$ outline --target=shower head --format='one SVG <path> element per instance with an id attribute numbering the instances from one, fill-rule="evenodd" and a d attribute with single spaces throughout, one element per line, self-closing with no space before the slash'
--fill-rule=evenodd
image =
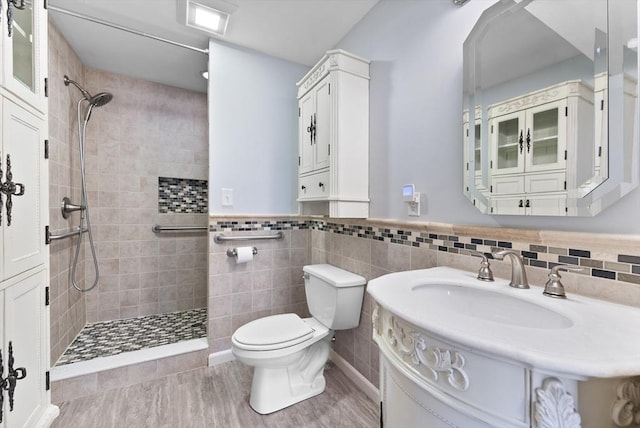
<path id="1" fill-rule="evenodd" d="M 84 97 L 89 103 L 92 106 L 96 107 L 100 107 L 108 103 L 113 98 L 112 94 L 106 92 L 102 92 L 97 94 L 93 96 L 81 86 L 76 82 L 72 80 L 65 74 L 63 80 L 66 86 L 72 84 L 79 89 Z"/>
<path id="2" fill-rule="evenodd" d="M 101 92 L 92 97 L 91 96 L 88 100 L 90 104 L 96 107 L 99 107 L 103 106 L 108 103 L 112 100 L 113 96 L 111 93 L 105 92 Z"/>

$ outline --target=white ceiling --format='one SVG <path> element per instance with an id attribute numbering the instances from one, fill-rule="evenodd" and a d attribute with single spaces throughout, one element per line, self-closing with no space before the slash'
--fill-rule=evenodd
<path id="1" fill-rule="evenodd" d="M 206 92 L 206 82 L 199 74 L 207 68 L 207 55 L 196 52 L 53 11 L 57 7 L 181 43 L 204 49 L 208 47 L 208 35 L 179 23 L 176 14 L 182 0 L 50 0 L 49 16 L 86 66 L 93 68 L 202 92 Z M 231 16 L 226 35 L 222 40 L 296 63 L 312 66 L 326 50 L 333 48 L 379 0 L 225 0 L 238 6 Z M 198 0 L 199 3 L 215 6 L 223 0 Z"/>

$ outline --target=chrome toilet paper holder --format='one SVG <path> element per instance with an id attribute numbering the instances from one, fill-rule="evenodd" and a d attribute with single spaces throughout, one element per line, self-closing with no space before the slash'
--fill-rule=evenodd
<path id="1" fill-rule="evenodd" d="M 237 257 L 237 248 L 231 248 L 227 249 L 226 253 L 228 257 Z M 257 247 L 252 247 L 252 253 L 253 255 L 257 255 L 258 254 L 258 250 Z"/>

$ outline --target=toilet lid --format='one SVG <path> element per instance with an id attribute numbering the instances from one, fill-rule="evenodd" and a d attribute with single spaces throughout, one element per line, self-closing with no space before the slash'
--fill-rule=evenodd
<path id="1" fill-rule="evenodd" d="M 269 350 L 285 348 L 300 343 L 309 339 L 313 336 L 314 330 L 297 315 L 292 313 L 269 316 L 249 322 L 237 329 L 233 336 L 233 339 L 237 346 L 241 347 L 248 350 Z"/>

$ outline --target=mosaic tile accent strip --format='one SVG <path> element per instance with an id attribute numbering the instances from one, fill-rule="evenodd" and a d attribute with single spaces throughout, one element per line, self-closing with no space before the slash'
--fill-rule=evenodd
<path id="1" fill-rule="evenodd" d="M 204 180 L 184 179 L 179 178 L 159 177 L 158 182 L 158 203 L 159 213 L 208 213 L 208 181 Z"/>
<path id="2" fill-rule="evenodd" d="M 56 364 L 58 366 L 89 360 L 96 358 L 116 355 L 121 353 L 175 343 L 182 341 L 206 337 L 206 323 L 207 312 L 206 308 L 118 320 L 87 324 L 77 337 L 60 358 Z"/>
<path id="3" fill-rule="evenodd" d="M 299 230 L 310 229 L 311 225 L 308 221 L 288 220 L 266 220 L 264 221 L 221 221 L 209 226 L 209 232 L 239 231 L 284 230 Z"/>
<path id="4" fill-rule="evenodd" d="M 591 259 L 591 250 L 587 249 L 548 247 L 547 246 L 474 237 L 449 235 L 410 230 L 404 225 L 403 229 L 398 228 L 370 226 L 365 219 L 362 224 L 350 224 L 324 220 L 296 220 L 288 219 L 280 221 L 271 220 L 257 221 L 234 221 L 224 220 L 210 225 L 210 231 L 242 231 L 310 229 L 379 241 L 471 256 L 470 250 L 483 252 L 492 259 L 491 253 L 503 249 L 526 248 L 517 250 L 523 258 L 524 263 L 536 267 L 548 269 L 559 264 L 569 264 L 584 267 L 583 275 L 640 284 L 640 255 L 619 254 L 616 262 Z"/>

